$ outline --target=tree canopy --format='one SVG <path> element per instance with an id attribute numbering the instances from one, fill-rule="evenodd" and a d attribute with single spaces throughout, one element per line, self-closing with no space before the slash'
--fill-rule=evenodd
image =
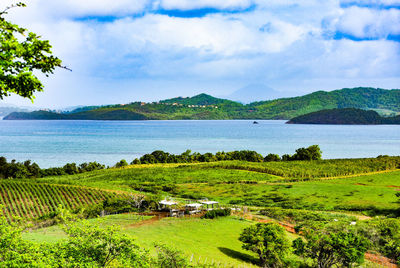
<path id="1" fill-rule="evenodd" d="M 52 55 L 51 46 L 48 40 L 41 40 L 40 36 L 6 20 L 5 17 L 10 9 L 14 7 L 25 7 L 24 3 L 17 3 L 0 12 L 0 99 L 9 96 L 13 93 L 26 98 L 33 100 L 35 92 L 43 91 L 44 86 L 34 73 L 41 72 L 47 76 L 53 73 L 56 67 L 62 67 L 60 59 Z"/>
<path id="2" fill-rule="evenodd" d="M 240 235 L 239 240 L 243 243 L 242 247 L 247 250 L 252 251 L 258 254 L 260 261 L 261 267 L 271 267 L 275 268 L 280 267 L 285 267 L 285 258 L 288 253 L 290 249 L 290 245 L 285 235 L 284 229 L 280 226 L 274 223 L 268 223 L 264 224 L 258 223 L 247 228 L 243 230 L 242 234 Z"/>

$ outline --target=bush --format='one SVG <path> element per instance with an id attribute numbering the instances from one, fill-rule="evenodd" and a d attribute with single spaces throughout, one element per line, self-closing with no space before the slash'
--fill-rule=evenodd
<path id="1" fill-rule="evenodd" d="M 202 216 L 202 218 L 207 219 L 213 219 L 219 217 L 230 216 L 231 214 L 231 209 L 229 208 L 226 208 L 222 209 L 217 209 L 211 210 L 206 212 L 204 216 Z"/>
<path id="2" fill-rule="evenodd" d="M 118 168 L 128 166 L 128 164 L 126 160 L 124 159 L 121 160 L 115 164 L 115 167 Z"/>
<path id="3" fill-rule="evenodd" d="M 273 161 L 277 162 L 281 160 L 282 159 L 278 156 L 280 155 L 269 153 L 271 154 L 269 154 L 264 158 L 264 162 L 275 162 Z"/>

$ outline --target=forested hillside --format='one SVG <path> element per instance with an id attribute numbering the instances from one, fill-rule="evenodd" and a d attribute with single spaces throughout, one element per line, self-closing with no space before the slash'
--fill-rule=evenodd
<path id="1" fill-rule="evenodd" d="M 59 113 L 44 111 L 38 111 L 30 113 L 12 113 L 3 119 L 10 120 L 36 119 L 79 120 L 187 120 L 191 119 L 195 120 L 218 119 L 289 119 L 312 112 L 326 109 L 343 108 L 356 108 L 381 111 L 391 114 L 396 114 L 400 112 L 400 90 L 390 90 L 371 88 L 359 88 L 343 89 L 329 92 L 319 91 L 300 97 L 276 99 L 278 100 L 256 102 L 246 105 L 236 102 L 228 100 L 216 98 L 206 94 L 202 94 L 188 98 L 184 98 L 180 97 L 151 103 L 135 102 L 129 104 L 113 105 L 105 106 L 97 108 L 91 107 L 87 109 L 81 108 L 75 111 L 67 113 Z"/>

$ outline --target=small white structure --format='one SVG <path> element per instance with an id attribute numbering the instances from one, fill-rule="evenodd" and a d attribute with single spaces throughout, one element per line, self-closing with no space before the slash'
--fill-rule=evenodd
<path id="1" fill-rule="evenodd" d="M 161 210 L 167 210 L 171 211 L 175 208 L 176 210 L 177 203 L 175 201 L 169 200 L 163 200 L 159 202 L 160 207 L 161 205 Z"/>
<path id="2" fill-rule="evenodd" d="M 161 205 L 166 206 L 170 206 L 177 205 L 177 203 L 173 201 L 169 200 L 171 201 L 165 200 L 163 200 L 158 203 Z"/>
<path id="3" fill-rule="evenodd" d="M 186 210 L 190 215 L 192 214 L 196 214 L 201 212 L 201 208 L 203 205 L 199 203 L 190 203 L 185 205 Z"/>
<path id="4" fill-rule="evenodd" d="M 171 217 L 182 216 L 184 211 L 180 211 L 177 207 L 178 203 L 174 201 L 170 200 L 163 200 L 159 202 L 160 206 L 161 206 L 161 210 L 165 210 L 169 211 Z"/>
<path id="5" fill-rule="evenodd" d="M 214 210 L 212 209 L 219 207 L 219 202 L 215 201 L 210 201 L 206 200 L 204 201 L 200 201 L 201 204 L 206 205 L 206 210 Z M 211 206 L 211 208 L 208 207 Z M 215 204 L 215 207 L 214 206 Z"/>

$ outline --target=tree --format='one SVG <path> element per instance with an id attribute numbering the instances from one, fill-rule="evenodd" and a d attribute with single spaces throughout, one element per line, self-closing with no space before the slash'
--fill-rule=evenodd
<path id="1" fill-rule="evenodd" d="M 322 155 L 322 153 L 318 145 L 313 145 L 306 148 L 301 148 L 297 149 L 295 154 L 292 156 L 292 160 L 320 160 Z"/>
<path id="2" fill-rule="evenodd" d="M 68 237 L 67 243 L 63 242 L 59 245 L 63 259 L 77 263 L 85 264 L 85 267 L 149 267 L 149 260 L 147 254 L 140 249 L 133 241 L 125 235 L 120 233 L 118 229 L 112 226 L 102 227 L 92 224 L 85 220 L 81 220 L 76 222 L 67 222 L 63 229 L 66 233 Z"/>
<path id="3" fill-rule="evenodd" d="M 264 162 L 271 162 L 275 161 L 276 162 L 281 160 L 282 159 L 278 156 L 280 155 L 269 153 L 271 154 L 269 154 L 264 158 Z"/>
<path id="4" fill-rule="evenodd" d="M 317 228 L 311 228 L 308 230 L 303 230 L 307 241 L 305 243 L 302 238 L 297 238 L 293 243 L 294 253 L 300 256 L 312 259 L 317 267 L 321 268 L 338 267 L 351 267 L 355 264 L 360 264 L 364 262 L 364 255 L 369 246 L 369 242 L 363 237 L 358 235 L 352 230 L 333 231 L 331 230 L 321 230 Z"/>
<path id="5" fill-rule="evenodd" d="M 170 248 L 164 244 L 155 244 L 156 251 L 157 253 L 157 257 L 154 261 L 154 265 L 155 267 L 166 268 L 180 268 L 189 267 L 188 261 L 186 259 L 181 251 L 171 248 Z"/>
<path id="6" fill-rule="evenodd" d="M 124 159 L 121 160 L 115 164 L 116 169 L 117 168 L 119 168 L 123 167 L 128 166 L 128 164 L 126 160 Z"/>
<path id="7" fill-rule="evenodd" d="M 258 254 L 262 267 L 285 267 L 285 257 L 288 253 L 290 249 L 290 245 L 285 235 L 284 229 L 280 226 L 274 223 L 269 223 L 263 224 L 259 223 L 243 230 L 239 238 L 239 240 L 243 243 L 242 247 L 247 250 L 252 251 Z"/>
<path id="8" fill-rule="evenodd" d="M 0 13 L 0 100 L 12 93 L 16 94 L 25 98 L 34 99 L 34 93 L 38 91 L 43 91 L 43 85 L 39 79 L 33 73 L 39 71 L 47 76 L 53 73 L 56 67 L 61 67 L 61 60 L 52 55 L 51 46 L 48 40 L 40 40 L 40 36 L 6 20 L 4 17 L 12 7 L 25 7 L 24 3 L 18 3 L 7 8 Z"/>

